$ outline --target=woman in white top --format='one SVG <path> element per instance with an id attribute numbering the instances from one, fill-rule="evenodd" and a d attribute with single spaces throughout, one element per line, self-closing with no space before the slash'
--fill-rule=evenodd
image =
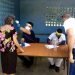
<path id="1" fill-rule="evenodd" d="M 70 65 L 70 69 L 69 73 L 71 73 L 68 75 L 75 75 L 75 18 L 72 18 L 70 14 L 67 13 L 62 16 L 62 17 L 64 21 L 64 25 L 65 31 L 67 35 L 67 42 L 69 49 L 69 57 Z"/>

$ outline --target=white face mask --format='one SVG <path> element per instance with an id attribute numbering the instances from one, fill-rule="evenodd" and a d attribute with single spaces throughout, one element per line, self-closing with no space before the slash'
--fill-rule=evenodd
<path id="1" fill-rule="evenodd" d="M 30 27 L 28 26 L 26 26 L 25 29 L 30 30 Z"/>

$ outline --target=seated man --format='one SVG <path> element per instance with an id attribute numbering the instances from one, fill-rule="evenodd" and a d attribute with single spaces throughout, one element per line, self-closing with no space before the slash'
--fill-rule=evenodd
<path id="1" fill-rule="evenodd" d="M 31 22 L 27 22 L 25 28 L 26 29 L 31 33 L 27 33 L 23 28 L 20 28 L 21 32 L 22 30 L 23 32 L 21 41 L 23 42 L 23 41 L 27 43 L 34 43 L 39 42 L 39 38 L 36 38 L 33 30 L 32 31 L 33 25 L 33 23 Z M 24 56 L 20 56 L 19 56 L 21 60 L 22 58 L 23 63 L 27 68 L 31 67 L 32 63 L 33 65 L 34 57 L 32 56 L 26 56 L 28 57 Z"/>
<path id="2" fill-rule="evenodd" d="M 57 31 L 52 33 L 48 38 L 48 43 L 50 44 L 54 44 L 54 40 L 56 39 L 56 41 L 55 41 L 57 45 L 64 45 L 66 43 L 66 39 L 64 34 L 63 34 L 61 29 L 57 29 Z M 51 69 L 55 69 L 56 72 L 59 72 L 60 69 L 59 69 L 63 60 L 62 58 L 48 58 L 48 59 L 50 63 L 49 68 Z"/>

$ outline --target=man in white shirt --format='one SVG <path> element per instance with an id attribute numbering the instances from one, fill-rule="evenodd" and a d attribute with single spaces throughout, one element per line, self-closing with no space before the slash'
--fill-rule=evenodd
<path id="1" fill-rule="evenodd" d="M 63 34 L 61 29 L 57 29 L 57 31 L 52 33 L 48 38 L 48 43 L 53 44 L 56 42 L 56 45 L 61 45 L 65 44 L 66 41 L 65 34 Z M 63 60 L 62 58 L 48 58 L 48 59 L 50 63 L 49 69 L 50 68 L 51 69 L 55 69 L 56 72 L 59 72 L 61 64 Z"/>
<path id="2" fill-rule="evenodd" d="M 64 25 L 65 31 L 67 35 L 67 42 L 69 49 L 69 54 L 70 68 L 70 73 L 69 71 L 70 74 L 68 75 L 75 75 L 75 18 L 72 18 L 70 14 L 69 13 L 65 13 L 62 17 L 64 21 Z"/>

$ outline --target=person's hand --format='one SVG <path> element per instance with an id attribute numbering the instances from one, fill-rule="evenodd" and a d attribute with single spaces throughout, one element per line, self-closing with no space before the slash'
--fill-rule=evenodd
<path id="1" fill-rule="evenodd" d="M 30 30 L 25 29 L 27 28 L 20 27 L 20 30 L 25 33 L 30 35 L 31 34 Z"/>
<path id="2" fill-rule="evenodd" d="M 28 26 L 26 26 L 25 29 L 28 29 L 26 30 L 30 31 L 30 27 Z"/>
<path id="3" fill-rule="evenodd" d="M 24 42 L 25 41 L 23 37 L 21 40 L 21 42 Z"/>
<path id="4" fill-rule="evenodd" d="M 74 63 L 75 60 L 73 58 L 73 54 L 71 52 L 70 55 L 69 59 L 70 63 Z"/>

